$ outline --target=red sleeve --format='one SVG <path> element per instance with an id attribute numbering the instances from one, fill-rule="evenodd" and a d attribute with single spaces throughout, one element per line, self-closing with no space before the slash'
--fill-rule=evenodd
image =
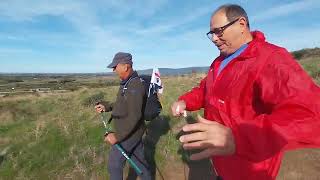
<path id="1" fill-rule="evenodd" d="M 185 101 L 186 105 L 186 110 L 191 111 L 199 110 L 199 109 L 203 108 L 205 92 L 206 81 L 207 77 L 206 77 L 201 81 L 199 86 L 195 87 L 190 91 L 179 97 L 179 100 L 181 100 Z"/>
<path id="2" fill-rule="evenodd" d="M 269 158 L 280 151 L 291 149 L 313 147 L 320 147 L 320 89 L 286 50 L 282 49 L 273 53 L 268 59 L 256 81 L 257 95 L 263 105 L 264 113 L 251 120 L 243 120 L 233 132 L 236 143 L 236 153 L 252 161 L 260 161 Z"/>

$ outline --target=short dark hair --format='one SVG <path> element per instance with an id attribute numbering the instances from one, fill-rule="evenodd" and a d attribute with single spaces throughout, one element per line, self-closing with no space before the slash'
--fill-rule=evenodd
<path id="1" fill-rule="evenodd" d="M 215 14 L 219 11 L 224 11 L 226 15 L 228 21 L 230 22 L 240 17 L 244 17 L 245 18 L 247 22 L 247 26 L 250 27 L 249 22 L 248 16 L 246 12 L 240 5 L 234 4 L 225 4 L 216 9 L 213 14 Z"/>

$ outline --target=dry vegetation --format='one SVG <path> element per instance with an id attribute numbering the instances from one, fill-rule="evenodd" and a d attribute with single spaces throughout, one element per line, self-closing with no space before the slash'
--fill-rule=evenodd
<path id="1" fill-rule="evenodd" d="M 102 143 L 103 128 L 98 116 L 93 112 L 92 101 L 100 98 L 109 101 L 113 101 L 118 88 L 114 86 L 107 87 L 83 88 L 74 92 L 60 93 L 33 94 L 22 96 L 5 97 L 0 99 L 0 179 L 106 179 L 108 175 L 106 169 L 107 154 L 109 146 Z M 171 103 L 175 101 L 179 95 L 196 85 L 205 74 L 194 74 L 175 77 L 162 77 L 166 88 L 161 98 L 164 107 L 161 117 L 148 124 L 148 133 L 145 140 L 147 158 L 152 165 L 152 169 L 156 174 L 157 179 L 184 179 L 187 175 L 191 166 L 190 176 L 194 177 L 196 172 L 198 177 L 208 172 L 202 165 L 208 166 L 207 162 L 191 163 L 187 160 L 187 153 L 181 151 L 177 138 L 181 126 L 186 122 L 171 116 L 169 110 Z M 320 175 L 320 149 L 305 149 L 286 153 L 278 179 L 302 180 L 319 179 Z M 320 83 L 320 59 L 316 58 L 312 60 L 300 61 L 317 82 Z M 197 112 L 190 114 L 193 118 Z"/>

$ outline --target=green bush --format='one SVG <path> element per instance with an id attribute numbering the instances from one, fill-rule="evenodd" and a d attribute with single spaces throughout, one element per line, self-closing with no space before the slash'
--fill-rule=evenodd
<path id="1" fill-rule="evenodd" d="M 315 60 L 303 62 L 302 64 L 304 68 L 309 74 L 312 78 L 317 79 L 320 77 L 320 58 L 319 60 L 317 59 L 313 59 Z"/>
<path id="2" fill-rule="evenodd" d="M 293 57 L 298 60 L 299 60 L 305 55 L 306 51 L 304 50 L 298 50 L 300 51 L 296 51 L 292 52 Z"/>
<path id="3" fill-rule="evenodd" d="M 103 101 L 104 99 L 104 94 L 103 92 L 99 92 L 97 93 L 84 98 L 81 103 L 83 106 L 88 107 L 93 105 L 97 102 Z"/>

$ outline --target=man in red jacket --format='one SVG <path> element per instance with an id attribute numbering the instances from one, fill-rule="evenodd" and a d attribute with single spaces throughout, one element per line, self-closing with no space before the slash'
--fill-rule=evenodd
<path id="1" fill-rule="evenodd" d="M 246 179 L 253 180 L 276 179 L 284 151 L 297 148 L 320 147 L 320 89 L 285 49 L 266 42 L 263 33 L 258 31 L 250 32 L 248 17 L 243 8 L 237 5 L 228 4 L 220 7 L 213 13 L 210 23 L 210 30 L 207 34 L 211 41 L 216 45 L 220 52 L 220 56 L 213 61 L 206 77 L 200 82 L 199 86 L 179 97 L 179 100 L 171 105 L 173 115 L 178 116 L 186 110 L 193 111 L 204 108 L 204 118 L 198 116 L 198 123 L 183 126 L 183 131 L 192 133 L 179 137 L 185 149 L 203 149 L 200 153 L 192 155 L 191 159 L 196 160 L 211 157 L 217 172 L 224 180 Z"/>

